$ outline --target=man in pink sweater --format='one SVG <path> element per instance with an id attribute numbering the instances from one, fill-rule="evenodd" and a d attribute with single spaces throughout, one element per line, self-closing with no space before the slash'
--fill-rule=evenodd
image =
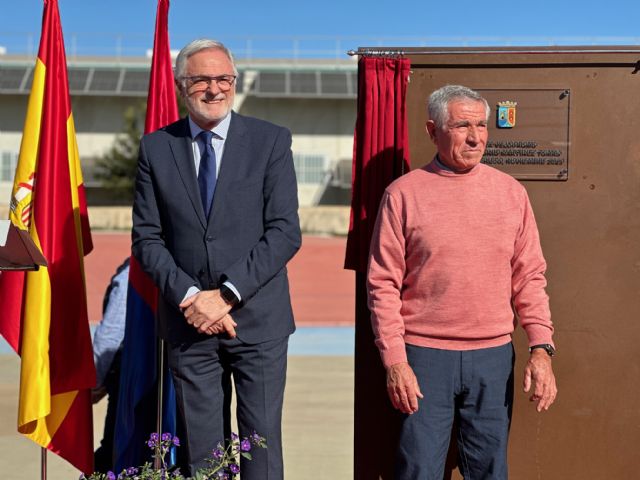
<path id="1" fill-rule="evenodd" d="M 453 419 L 459 419 L 460 468 L 466 479 L 507 479 L 507 461 L 507 443 L 513 398 L 513 349 L 510 336 L 515 326 L 513 309 L 528 337 L 530 355 L 524 374 L 524 388 L 540 412 L 549 408 L 558 393 L 550 359 L 555 351 L 544 273 L 546 269 L 534 216 L 524 187 L 511 177 L 481 163 L 488 136 L 489 105 L 477 92 L 462 86 L 447 85 L 429 96 L 427 131 L 438 150 L 433 162 L 394 181 L 384 193 L 372 241 L 368 275 L 368 295 L 374 334 L 387 374 L 388 393 L 393 406 L 404 413 L 396 464 L 396 479 L 442 479 Z"/>

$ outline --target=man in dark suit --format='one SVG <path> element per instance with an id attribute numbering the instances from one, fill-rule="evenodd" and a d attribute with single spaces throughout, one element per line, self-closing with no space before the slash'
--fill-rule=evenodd
<path id="1" fill-rule="evenodd" d="M 160 334 L 168 343 L 169 366 L 175 382 L 179 412 L 184 423 L 190 474 L 206 464 L 205 459 L 224 437 L 224 389 L 228 373 L 232 373 L 237 396 L 237 418 L 241 437 L 256 432 L 266 438 L 268 448 L 252 452 L 253 461 L 241 463 L 243 480 L 283 478 L 281 420 L 286 371 L 288 337 L 295 329 L 289 295 L 286 265 L 300 247 L 301 239 L 297 209 L 297 187 L 291 152 L 291 136 L 287 130 L 267 122 L 232 112 L 237 72 L 230 52 L 220 43 L 209 40 L 196 40 L 182 49 L 176 60 L 176 84 L 189 112 L 188 117 L 141 139 L 133 216 L 133 253 L 160 290 L 158 313 Z"/>

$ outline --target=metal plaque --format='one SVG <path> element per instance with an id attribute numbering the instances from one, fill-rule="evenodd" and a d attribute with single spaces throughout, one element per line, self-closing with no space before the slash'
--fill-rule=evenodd
<path id="1" fill-rule="evenodd" d="M 479 91 L 487 100 L 491 109 L 489 121 L 489 139 L 482 162 L 519 179 L 568 180 L 569 131 L 570 89 L 480 89 Z"/>

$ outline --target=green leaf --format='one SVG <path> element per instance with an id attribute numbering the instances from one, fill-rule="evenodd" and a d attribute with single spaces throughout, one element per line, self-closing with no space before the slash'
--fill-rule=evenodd
<path id="1" fill-rule="evenodd" d="M 252 457 L 250 453 L 248 452 L 241 452 L 241 456 L 249 460 L 252 460 Z"/>

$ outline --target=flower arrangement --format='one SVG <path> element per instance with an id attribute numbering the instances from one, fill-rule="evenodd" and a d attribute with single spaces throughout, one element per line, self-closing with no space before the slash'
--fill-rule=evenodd
<path id="1" fill-rule="evenodd" d="M 146 443 L 154 452 L 153 459 L 159 459 L 161 467 L 155 470 L 150 461 L 139 467 L 130 467 L 125 469 L 118 475 L 110 471 L 106 473 L 95 473 L 87 477 L 81 475 L 80 480 L 211 480 L 234 480 L 240 472 L 239 455 L 251 461 L 252 457 L 250 452 L 253 447 L 267 448 L 266 440 L 255 432 L 248 437 L 241 438 L 236 434 L 232 432 L 231 437 L 224 444 L 220 443 L 211 451 L 211 457 L 207 459 L 208 466 L 197 471 L 194 477 L 184 477 L 176 467 L 167 467 L 165 457 L 172 447 L 180 447 L 179 438 L 169 433 L 160 434 L 153 432 Z"/>

